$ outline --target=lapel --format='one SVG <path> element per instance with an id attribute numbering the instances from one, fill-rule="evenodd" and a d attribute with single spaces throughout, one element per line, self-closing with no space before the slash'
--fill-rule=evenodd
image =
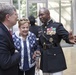
<path id="1" fill-rule="evenodd" d="M 12 37 L 6 27 L 1 23 L 0 24 L 0 29 L 1 27 L 4 32 L 3 34 L 4 34 L 6 39 L 7 39 L 10 46 L 9 45 L 9 49 L 11 53 L 11 55 L 14 53 L 15 49 L 14 43 Z"/>
<path id="2" fill-rule="evenodd" d="M 3 30 L 6 36 L 9 40 L 11 43 L 11 44 L 15 45 L 13 43 L 13 40 L 9 32 L 5 26 L 1 23 L 0 22 L 0 26 Z"/>

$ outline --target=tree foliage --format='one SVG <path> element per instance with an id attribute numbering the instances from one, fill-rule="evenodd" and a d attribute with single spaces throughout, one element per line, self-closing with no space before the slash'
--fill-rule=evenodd
<path id="1" fill-rule="evenodd" d="M 35 16 L 36 18 L 37 14 L 37 3 L 31 3 L 33 4 L 29 3 L 28 2 L 29 6 L 28 4 L 29 7 L 28 14 L 31 15 Z M 20 15 L 22 16 L 26 16 L 26 0 L 20 0 Z M 18 5 L 18 0 L 13 0 L 13 4 L 15 5 L 17 9 L 19 8 Z"/>

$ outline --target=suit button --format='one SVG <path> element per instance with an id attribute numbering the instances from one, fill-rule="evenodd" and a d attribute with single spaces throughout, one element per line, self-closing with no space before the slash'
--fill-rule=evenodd
<path id="1" fill-rule="evenodd" d="M 53 55 L 56 56 L 56 54 Z"/>

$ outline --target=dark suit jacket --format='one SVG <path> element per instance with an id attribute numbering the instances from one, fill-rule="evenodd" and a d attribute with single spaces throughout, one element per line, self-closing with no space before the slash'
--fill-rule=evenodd
<path id="1" fill-rule="evenodd" d="M 47 26 L 44 26 L 44 25 L 40 28 L 39 33 L 40 31 L 39 36 L 39 38 L 41 49 L 42 47 L 41 51 L 42 55 L 41 56 L 41 68 L 43 71 L 44 72 L 48 72 L 52 73 L 65 70 L 67 67 L 66 68 L 66 63 L 62 49 L 60 45 L 60 43 L 62 39 L 66 41 L 68 43 L 70 43 L 68 37 L 69 33 L 68 33 L 66 29 L 65 31 L 65 29 L 61 23 L 54 22 L 51 20 Z M 44 42 L 45 42 L 47 46 L 46 45 L 46 49 L 43 48 Z M 48 31 L 50 35 L 47 35 L 47 33 Z M 49 39 L 52 39 L 52 43 L 50 42 L 51 40 Z"/>
<path id="2" fill-rule="evenodd" d="M 18 69 L 18 65 L 20 58 L 20 54 L 19 53 L 15 53 L 14 43 L 13 42 L 12 37 L 6 27 L 1 23 L 0 24 L 0 75 L 17 75 Z"/>

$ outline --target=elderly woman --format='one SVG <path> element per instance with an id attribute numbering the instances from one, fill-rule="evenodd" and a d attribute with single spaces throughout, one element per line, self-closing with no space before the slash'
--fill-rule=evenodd
<path id="1" fill-rule="evenodd" d="M 36 37 L 32 32 L 29 31 L 29 27 L 30 23 L 28 19 L 22 19 L 18 21 L 18 26 L 19 24 L 18 28 L 19 26 L 19 31 L 18 31 L 14 33 L 13 34 L 13 39 L 15 47 L 21 54 L 21 60 L 19 64 L 19 75 L 23 75 L 25 72 L 25 75 L 34 75 L 35 73 L 35 60 L 36 54 L 39 54 L 40 56 L 40 52 L 39 49 L 40 51 L 38 44 L 37 46 Z"/>

